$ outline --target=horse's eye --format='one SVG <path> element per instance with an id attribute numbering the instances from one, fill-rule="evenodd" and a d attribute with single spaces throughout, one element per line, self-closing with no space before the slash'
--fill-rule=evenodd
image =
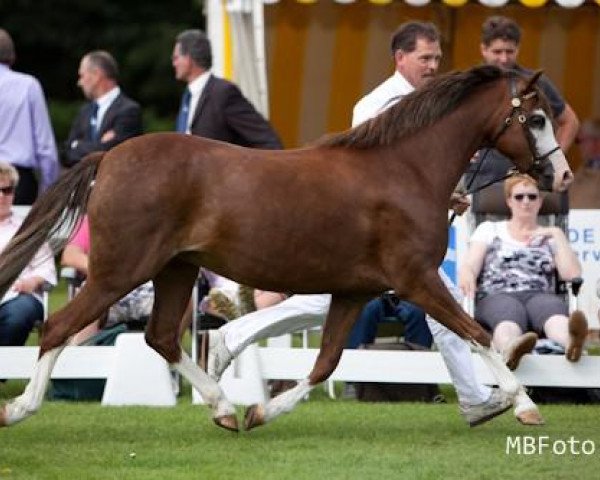
<path id="1" fill-rule="evenodd" d="M 544 116 L 539 114 L 536 114 L 532 115 L 528 118 L 527 123 L 530 128 L 542 130 L 544 128 L 546 120 Z"/>

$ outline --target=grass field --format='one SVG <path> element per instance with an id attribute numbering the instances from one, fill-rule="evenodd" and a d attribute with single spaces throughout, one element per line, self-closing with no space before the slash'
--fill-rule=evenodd
<path id="1" fill-rule="evenodd" d="M 38 414 L 23 423 L 0 431 L 0 479 L 229 479 L 433 479 L 547 480 L 564 479 L 592 480 L 600 477 L 600 430 L 597 426 L 600 411 L 597 406 L 541 406 L 548 425 L 535 428 L 520 426 L 510 413 L 475 429 L 469 429 L 458 415 L 456 400 L 451 387 L 442 387 L 449 404 L 369 404 L 348 400 L 330 400 L 319 388 L 292 413 L 265 427 L 236 435 L 213 426 L 207 407 L 190 405 L 190 385 L 184 385 L 178 405 L 173 408 L 103 407 L 96 403 L 74 403 L 46 402 Z M 24 381 L 10 381 L 0 385 L 0 404 L 20 393 L 25 385 Z M 59 286 L 51 297 L 51 311 L 64 302 L 64 286 Z M 516 453 L 516 441 L 530 441 L 530 454 Z M 539 451 L 539 442 L 546 442 L 549 447 Z M 567 442 L 575 440 L 575 455 Z M 515 442 L 507 454 L 508 440 Z M 33 334 L 30 343 L 38 340 Z"/>
<path id="2" fill-rule="evenodd" d="M 548 425 L 536 428 L 520 426 L 509 413 L 485 425 L 470 430 L 460 419 L 454 399 L 448 404 L 367 404 L 349 400 L 330 400 L 319 390 L 293 412 L 262 428 L 235 434 L 214 427 L 206 407 L 191 405 L 187 389 L 175 408 L 103 407 L 94 403 L 67 404 L 47 402 L 38 414 L 25 422 L 0 431 L 0 479 L 329 479 L 571 479 L 597 479 L 600 468 L 600 430 L 597 426 L 598 408 L 585 406 L 547 406 L 542 409 Z M 568 444 L 565 454 L 552 453 L 552 448 L 533 454 L 506 453 L 507 438 L 529 436 L 537 441 L 547 435 L 550 446 L 560 450 L 571 437 L 580 442 L 586 441 L 586 451 L 594 447 L 593 454 L 571 454 Z M 22 383 L 13 381 L 0 387 L 0 401 L 21 391 Z"/>

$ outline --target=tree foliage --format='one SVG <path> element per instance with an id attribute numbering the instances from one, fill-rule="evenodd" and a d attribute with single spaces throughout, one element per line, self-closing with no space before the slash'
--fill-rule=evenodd
<path id="1" fill-rule="evenodd" d="M 32 74 L 40 80 L 48 97 L 57 136 L 60 141 L 66 134 L 64 125 L 66 118 L 76 109 L 72 104 L 84 101 L 77 84 L 77 72 L 80 60 L 86 52 L 97 49 L 109 50 L 119 63 L 121 75 L 120 83 L 124 91 L 142 105 L 146 118 L 161 118 L 170 125 L 174 122 L 182 88 L 175 80 L 170 59 L 175 37 L 183 29 L 204 27 L 201 0 L 4 0 L 0 0 L 0 26 L 10 33 L 15 43 L 17 54 L 16 70 Z"/>

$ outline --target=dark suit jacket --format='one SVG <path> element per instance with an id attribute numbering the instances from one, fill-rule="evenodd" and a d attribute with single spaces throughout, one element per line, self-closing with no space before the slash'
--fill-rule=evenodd
<path id="1" fill-rule="evenodd" d="M 211 75 L 205 86 L 197 105 L 191 125 L 191 133 L 195 135 L 248 147 L 270 149 L 281 149 L 282 145 L 278 136 L 269 123 L 242 94 L 236 85 L 226 80 Z"/>
<path id="2" fill-rule="evenodd" d="M 141 109 L 139 104 L 129 98 L 121 92 L 107 110 L 103 118 L 100 127 L 97 141 L 92 141 L 90 134 L 90 120 L 92 109 L 92 102 L 86 103 L 81 109 L 72 126 L 67 140 L 64 144 L 61 159 L 62 164 L 66 167 L 71 167 L 81 160 L 84 156 L 94 151 L 106 151 L 129 138 L 139 135 L 143 133 Z M 99 142 L 103 134 L 112 129 L 116 134 L 113 139 L 107 142 Z"/>

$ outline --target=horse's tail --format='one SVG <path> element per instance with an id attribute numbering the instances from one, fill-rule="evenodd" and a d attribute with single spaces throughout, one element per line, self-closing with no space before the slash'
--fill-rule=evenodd
<path id="1" fill-rule="evenodd" d="M 0 299 L 44 243 L 52 239 L 51 246 L 54 253 L 62 249 L 80 222 L 87 209 L 87 205 L 92 185 L 100 162 L 106 152 L 96 152 L 87 156 L 71 169 L 62 175 L 34 204 L 17 232 L 0 255 Z M 60 232 L 60 239 L 52 238 Z"/>

